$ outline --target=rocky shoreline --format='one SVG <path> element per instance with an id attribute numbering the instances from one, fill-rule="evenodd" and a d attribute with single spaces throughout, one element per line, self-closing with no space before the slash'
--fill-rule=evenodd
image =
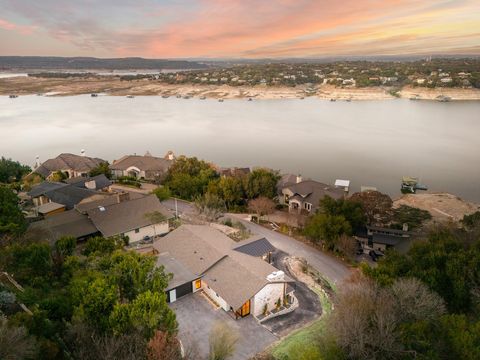
<path id="1" fill-rule="evenodd" d="M 418 100 L 438 100 L 441 96 L 453 101 L 462 100 L 480 100 L 480 89 L 446 88 L 436 88 L 436 89 L 405 87 L 399 90 L 386 87 L 370 87 L 364 88 L 342 87 L 336 87 L 332 85 L 321 85 L 313 87 L 302 85 L 293 87 L 277 86 L 241 86 L 217 85 L 169 84 L 145 79 L 124 81 L 116 77 L 99 76 L 84 78 L 68 78 L 64 79 L 52 78 L 34 78 L 25 76 L 0 79 L 0 95 L 25 95 L 40 94 L 50 96 L 65 96 L 98 93 L 114 96 L 160 96 L 167 97 L 171 96 L 222 99 L 241 99 L 245 98 L 260 99 L 299 99 L 310 97 L 331 100 L 385 100 L 399 98 L 414 98 Z"/>

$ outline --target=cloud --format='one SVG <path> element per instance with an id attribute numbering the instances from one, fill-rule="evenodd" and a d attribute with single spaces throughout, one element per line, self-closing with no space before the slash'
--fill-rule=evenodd
<path id="1" fill-rule="evenodd" d="M 339 55 L 372 52 L 383 54 L 420 52 L 430 49 L 442 49 L 446 51 L 462 48 L 475 48 L 472 38 L 479 43 L 480 21 L 480 5 L 477 0 L 423 0 L 348 0 L 334 2 L 325 0 L 282 0 L 270 1 L 248 0 L 141 0 L 133 2 L 125 0 L 79 0 L 72 2 L 57 0 L 27 1 L 0 0 L 0 5 L 7 15 L 6 19 L 18 19 L 31 24 L 29 28 L 15 27 L 14 21 L 0 20 L 0 28 L 28 32 L 38 28 L 58 43 L 59 48 L 63 44 L 73 45 L 83 54 L 93 55 L 100 53 L 115 56 L 176 57 L 273 57 Z"/>
<path id="2" fill-rule="evenodd" d="M 34 26 L 28 26 L 18 25 L 3 19 L 0 19 L 0 28 L 5 30 L 14 31 L 15 31 L 23 35 L 28 35 L 35 31 L 36 27 Z"/>

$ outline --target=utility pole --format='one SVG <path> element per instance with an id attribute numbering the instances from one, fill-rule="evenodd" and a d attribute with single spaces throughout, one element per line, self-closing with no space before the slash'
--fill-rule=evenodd
<path id="1" fill-rule="evenodd" d="M 175 196 L 175 213 L 177 219 L 178 217 L 178 208 L 177 203 L 177 199 Z"/>

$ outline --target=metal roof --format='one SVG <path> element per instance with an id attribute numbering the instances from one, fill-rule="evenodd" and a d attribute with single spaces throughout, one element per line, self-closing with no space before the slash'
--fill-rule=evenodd
<path id="1" fill-rule="evenodd" d="M 242 252 L 242 253 L 256 257 L 260 257 L 268 253 L 277 250 L 266 238 L 262 237 L 263 238 L 259 238 L 244 242 L 241 243 L 233 249 L 236 251 Z"/>

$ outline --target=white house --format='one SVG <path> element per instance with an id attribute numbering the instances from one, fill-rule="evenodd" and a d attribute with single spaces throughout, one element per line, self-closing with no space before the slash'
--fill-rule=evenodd
<path id="1" fill-rule="evenodd" d="M 154 157 L 148 151 L 144 156 L 134 155 L 128 155 L 114 161 L 110 167 L 112 171 L 113 176 L 117 178 L 124 176 L 130 176 L 138 179 L 155 180 L 160 179 L 165 175 L 172 163 L 174 156 L 172 152 L 168 152 L 164 158 Z"/>

